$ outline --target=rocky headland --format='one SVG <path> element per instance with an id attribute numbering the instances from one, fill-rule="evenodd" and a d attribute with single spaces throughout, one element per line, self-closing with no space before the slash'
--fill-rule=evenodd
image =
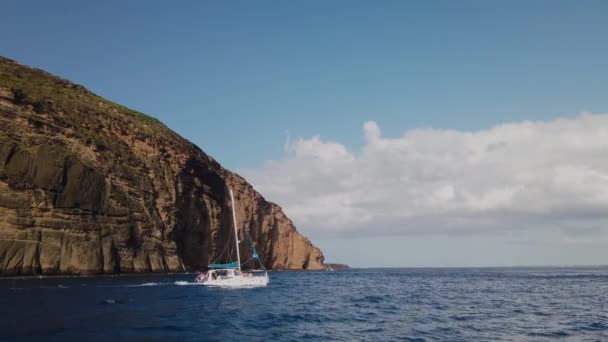
<path id="1" fill-rule="evenodd" d="M 271 269 L 318 270 L 326 268 L 322 252 L 300 233 L 278 205 L 268 202 L 240 176 L 225 169 L 195 145 L 173 132 L 156 119 L 101 98 L 83 87 L 40 70 L 0 57 L 0 275 L 104 274 L 144 272 L 176 272 L 202 270 L 209 263 L 226 257 L 225 247 L 231 236 L 231 219 L 228 189 L 232 188 L 235 194 L 240 240 L 246 241 L 245 230 L 250 233 L 266 266 Z M 252 251 L 243 247 L 243 260 L 248 259 Z"/>

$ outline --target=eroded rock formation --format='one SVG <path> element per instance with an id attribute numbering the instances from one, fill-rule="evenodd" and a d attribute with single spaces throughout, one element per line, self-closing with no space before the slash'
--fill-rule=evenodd
<path id="1" fill-rule="evenodd" d="M 174 272 L 203 269 L 209 262 L 226 258 L 226 246 L 231 236 L 231 219 L 228 187 L 235 191 L 240 240 L 246 241 L 244 226 L 249 231 L 267 267 L 274 269 L 324 269 L 321 250 L 300 234 L 278 205 L 268 202 L 241 177 L 225 169 L 196 146 L 176 134 L 155 119 L 100 98 L 82 87 L 44 72 L 0 57 L 0 275 L 35 274 L 87 274 L 133 272 Z M 242 248 L 244 261 L 252 254 L 249 248 Z"/>

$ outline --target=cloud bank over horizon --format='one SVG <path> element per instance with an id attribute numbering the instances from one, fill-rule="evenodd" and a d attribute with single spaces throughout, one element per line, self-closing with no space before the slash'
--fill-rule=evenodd
<path id="1" fill-rule="evenodd" d="M 423 128 L 407 130 L 398 138 L 383 137 L 380 127 L 373 120 L 363 124 L 364 147 L 357 151 L 350 150 L 340 142 L 324 140 L 320 136 L 292 139 L 286 142 L 284 159 L 268 161 L 259 169 L 239 170 L 267 199 L 280 204 L 299 229 L 314 238 L 337 238 L 350 237 L 439 234 L 507 234 L 513 231 L 523 231 L 542 236 L 541 231 L 557 232 L 566 239 L 607 240 L 608 204 L 608 114 L 583 113 L 575 117 L 543 121 L 529 121 L 501 124 L 485 130 L 465 131 Z"/>

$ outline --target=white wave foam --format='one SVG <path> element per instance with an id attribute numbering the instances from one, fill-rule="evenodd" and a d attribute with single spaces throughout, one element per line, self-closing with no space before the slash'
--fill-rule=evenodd
<path id="1" fill-rule="evenodd" d="M 201 283 L 194 282 L 182 281 L 177 281 L 173 284 L 180 286 L 184 286 L 197 285 L 201 285 Z"/>
<path id="2" fill-rule="evenodd" d="M 167 285 L 167 283 L 163 283 L 151 282 L 149 283 L 138 284 L 130 285 L 125 285 L 125 287 L 145 287 L 156 286 L 160 286 Z"/>

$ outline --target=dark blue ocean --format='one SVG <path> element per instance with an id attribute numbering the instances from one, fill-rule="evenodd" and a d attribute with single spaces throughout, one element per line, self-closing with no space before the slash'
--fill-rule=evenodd
<path id="1" fill-rule="evenodd" d="M 608 268 L 467 268 L 463 269 L 366 269 L 330 272 L 271 272 L 271 285 L 265 288 L 243 289 L 208 288 L 189 284 L 196 275 L 160 275 L 97 277 L 0 279 L 0 339 L 10 341 L 71 341 L 113 341 L 124 340 L 147 341 L 258 341 L 265 340 L 288 341 L 433 341 L 437 340 L 464 341 L 478 340 L 549 341 L 559 339 L 578 341 L 608 341 Z"/>

